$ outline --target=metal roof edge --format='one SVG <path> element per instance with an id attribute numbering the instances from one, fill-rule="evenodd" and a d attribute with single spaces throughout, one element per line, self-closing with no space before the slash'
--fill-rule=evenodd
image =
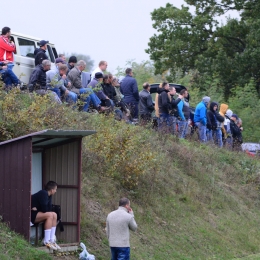
<path id="1" fill-rule="evenodd" d="M 91 135 L 96 133 L 96 131 L 92 130 L 51 130 L 48 129 L 37 132 L 15 138 L 2 142 L 0 142 L 0 146 L 5 144 L 13 142 L 24 139 L 30 137 L 44 136 L 48 137 L 49 136 L 53 136 L 50 138 L 58 138 L 64 136 L 68 137 L 67 138 L 71 137 L 72 139 L 73 137 L 75 138 L 79 136 L 83 137 L 82 138 L 88 135 Z"/>

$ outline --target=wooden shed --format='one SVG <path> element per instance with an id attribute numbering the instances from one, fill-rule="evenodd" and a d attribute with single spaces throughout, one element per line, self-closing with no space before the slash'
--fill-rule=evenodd
<path id="1" fill-rule="evenodd" d="M 57 228 L 57 239 L 66 243 L 80 242 L 80 202 L 81 180 L 81 155 L 82 137 L 96 133 L 95 131 L 45 130 L 39 132 L 34 133 L 0 143 L 0 214 L 5 222 L 9 223 L 11 229 L 22 235 L 29 241 L 31 236 L 30 220 L 31 208 L 31 195 L 42 189 L 49 180 L 55 181 L 59 184 L 57 192 L 53 197 L 53 204 L 61 205 L 61 212 L 63 225 L 65 230 L 61 233 Z"/>

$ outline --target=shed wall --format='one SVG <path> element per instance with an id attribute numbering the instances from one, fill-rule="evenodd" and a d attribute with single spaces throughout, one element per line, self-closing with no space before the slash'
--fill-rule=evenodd
<path id="1" fill-rule="evenodd" d="M 5 222 L 9 223 L 11 229 L 23 235 L 29 242 L 30 234 L 30 227 L 31 189 L 31 155 L 32 153 L 31 136 L 12 143 L 5 144 L 0 146 L 0 214 Z"/>
<path id="2" fill-rule="evenodd" d="M 45 183 L 50 180 L 58 182 L 58 186 L 57 193 L 53 197 L 53 204 L 61 205 L 61 210 L 62 222 L 63 222 L 65 231 L 61 233 L 57 230 L 57 238 L 65 242 L 79 242 L 79 220 L 80 208 L 79 210 L 80 202 L 80 172 L 81 140 L 77 140 L 77 141 L 51 148 L 45 150 L 43 160 L 43 182 Z"/>

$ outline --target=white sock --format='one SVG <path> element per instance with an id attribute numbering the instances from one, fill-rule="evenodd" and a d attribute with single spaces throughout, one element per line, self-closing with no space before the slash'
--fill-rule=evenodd
<path id="1" fill-rule="evenodd" d="M 48 230 L 44 230 L 44 243 L 49 243 L 51 234 L 51 229 L 46 229 Z"/>
<path id="2" fill-rule="evenodd" d="M 51 230 L 50 234 L 50 238 L 51 242 L 55 242 L 55 237 L 56 227 L 52 227 Z"/>

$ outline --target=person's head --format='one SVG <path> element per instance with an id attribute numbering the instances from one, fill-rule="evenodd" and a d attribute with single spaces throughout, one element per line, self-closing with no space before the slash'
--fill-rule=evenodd
<path id="1" fill-rule="evenodd" d="M 65 61 L 61 58 L 56 58 L 55 60 L 55 64 L 58 66 L 62 64 L 65 64 Z"/>
<path id="2" fill-rule="evenodd" d="M 231 119 L 235 122 L 237 122 L 238 118 L 239 117 L 235 114 L 234 113 L 231 117 Z"/>
<path id="3" fill-rule="evenodd" d="M 227 110 L 225 115 L 229 118 L 231 118 L 233 114 L 233 111 L 229 109 Z"/>
<path id="4" fill-rule="evenodd" d="M 99 69 L 100 67 L 101 71 L 105 72 L 103 71 L 106 71 L 108 65 L 106 61 L 100 61 L 99 64 Z"/>
<path id="5" fill-rule="evenodd" d="M 173 96 L 176 94 L 176 90 L 175 87 L 171 86 L 169 88 L 169 94 Z"/>
<path id="6" fill-rule="evenodd" d="M 204 103 L 207 107 L 210 101 L 210 97 L 206 96 L 204 96 L 202 100 L 203 104 Z"/>
<path id="7" fill-rule="evenodd" d="M 108 73 L 108 83 L 111 84 L 112 84 L 113 79 L 113 75 L 110 73 Z"/>
<path id="8" fill-rule="evenodd" d="M 65 63 L 66 59 L 66 58 L 64 54 L 59 54 L 58 57 L 61 58 Z"/>
<path id="9" fill-rule="evenodd" d="M 102 73 L 101 72 L 97 72 L 96 74 L 95 72 L 95 80 L 96 78 L 99 82 L 103 82 L 103 77 L 104 77 Z"/>
<path id="10" fill-rule="evenodd" d="M 79 60 L 77 63 L 77 67 L 80 71 L 84 71 L 86 67 L 86 62 L 82 60 Z"/>
<path id="11" fill-rule="evenodd" d="M 54 195 L 56 193 L 57 189 L 57 183 L 53 181 L 49 181 L 45 186 L 45 190 L 48 192 L 49 196 L 52 195 Z"/>
<path id="12" fill-rule="evenodd" d="M 118 79 L 115 75 L 114 77 L 113 75 L 112 84 L 114 87 L 119 87 L 120 85 L 118 81 Z"/>
<path id="13" fill-rule="evenodd" d="M 69 59 L 68 63 L 72 66 L 73 66 L 77 63 L 77 59 L 76 56 L 71 56 Z"/>
<path id="14" fill-rule="evenodd" d="M 119 201 L 119 206 L 121 207 L 125 207 L 126 209 L 130 209 L 130 200 L 129 199 L 124 197 L 125 198 L 121 198 Z"/>
<path id="15" fill-rule="evenodd" d="M 162 83 L 162 88 L 166 90 L 169 90 L 169 86 L 170 88 L 168 81 L 167 83 L 166 81 Z"/>
<path id="16" fill-rule="evenodd" d="M 127 68 L 125 71 L 125 74 L 131 76 L 133 76 L 133 72 L 131 68 Z"/>
<path id="17" fill-rule="evenodd" d="M 185 98 L 189 97 L 188 96 L 188 91 L 186 89 L 182 89 L 180 92 L 180 96 L 181 95 Z"/>
<path id="18" fill-rule="evenodd" d="M 150 88 L 151 88 L 149 83 L 147 82 L 146 81 L 143 85 L 143 89 L 148 91 L 149 92 L 150 92 Z"/>
<path id="19" fill-rule="evenodd" d="M 49 41 L 43 40 L 42 39 L 39 43 L 40 48 L 44 50 L 48 49 L 47 48 L 47 44 L 49 43 Z"/>
<path id="20" fill-rule="evenodd" d="M 47 60 L 43 60 L 42 63 L 43 68 L 46 72 L 47 71 L 51 69 L 51 61 Z"/>
<path id="21" fill-rule="evenodd" d="M 9 38 L 11 34 L 11 28 L 7 27 L 3 27 L 2 30 L 2 31 L 1 35 L 5 36 Z"/>
<path id="22" fill-rule="evenodd" d="M 61 76 L 66 75 L 68 68 L 66 64 L 60 64 L 59 67 L 59 73 Z"/>
<path id="23" fill-rule="evenodd" d="M 107 74 L 103 76 L 103 81 L 105 84 L 109 83 L 109 76 Z"/>
<path id="24" fill-rule="evenodd" d="M 210 105 L 210 107 L 209 107 L 212 112 L 214 112 L 218 110 L 218 103 L 216 102 L 211 102 Z"/>

